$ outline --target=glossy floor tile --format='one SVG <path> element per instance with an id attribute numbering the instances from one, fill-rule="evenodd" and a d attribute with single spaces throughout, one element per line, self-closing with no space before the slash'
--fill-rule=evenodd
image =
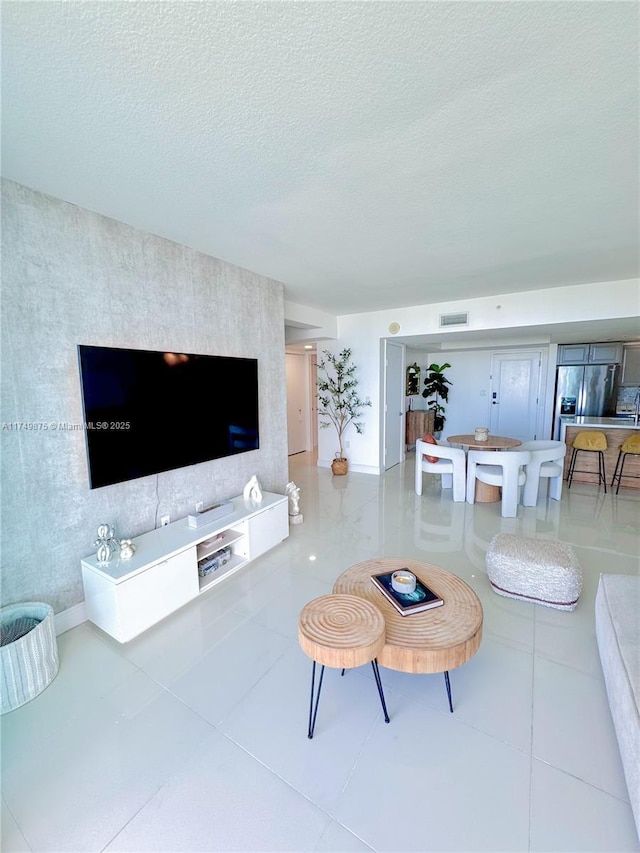
<path id="1" fill-rule="evenodd" d="M 379 725 L 372 730 L 338 806 L 335 818 L 375 849 L 382 851 L 464 850 L 471 851 L 510 851 L 527 849 L 529 822 L 530 756 L 464 724 L 454 714 L 438 713 L 416 702 L 405 702 L 389 726 Z"/>
<path id="2" fill-rule="evenodd" d="M 437 477 L 425 477 L 423 497 L 413 492 L 413 456 L 381 477 L 355 473 L 335 478 L 306 452 L 290 458 L 290 478 L 300 487 L 303 524 L 292 525 L 287 541 L 124 646 L 87 622 L 58 637 L 60 672 L 48 688 L 26 705 L 2 717 L 2 853 L 101 851 L 256 851 L 309 851 L 313 853 L 401 851 L 640 851 L 598 656 L 594 623 L 594 601 L 600 571 L 639 573 L 640 495 L 622 487 L 617 496 L 577 483 L 556 503 L 541 495 L 537 507 L 520 507 L 516 519 L 502 519 L 498 504 L 454 504 Z M 355 563 L 384 555 L 432 562 L 460 576 L 477 592 L 484 610 L 483 640 L 477 655 L 450 675 L 455 713 L 449 713 L 443 676 L 381 671 L 391 722 L 385 725 L 371 667 L 348 671 L 326 670 L 314 739 L 307 739 L 311 664 L 297 642 L 297 615 L 307 601 L 331 591 L 337 575 Z M 569 543 L 576 549 L 583 571 L 583 592 L 576 611 L 564 612 L 498 596 L 491 589 L 485 570 L 485 548 L 499 531 Z"/>
<path id="3" fill-rule="evenodd" d="M 148 802 L 106 849 L 110 851 L 196 850 L 203 851 L 313 851 L 329 823 L 329 818 L 324 812 L 220 733 L 212 731 L 207 740 L 169 781 Z"/>

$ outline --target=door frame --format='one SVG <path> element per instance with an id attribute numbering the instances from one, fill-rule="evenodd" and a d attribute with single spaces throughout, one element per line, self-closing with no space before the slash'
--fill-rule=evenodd
<path id="1" fill-rule="evenodd" d="M 304 404 L 302 408 L 302 421 L 304 433 L 305 451 L 313 451 L 317 449 L 318 439 L 317 394 L 317 386 L 315 382 L 317 375 L 317 352 L 306 352 L 302 353 L 289 351 L 285 348 L 285 360 L 288 355 L 293 355 L 304 358 L 305 372 L 306 381 L 304 391 Z M 289 391 L 287 381 L 286 386 L 287 396 Z"/>
<path id="2" fill-rule="evenodd" d="M 379 469 L 382 473 L 388 469 L 386 458 L 387 434 L 389 430 L 390 417 L 396 418 L 399 416 L 388 411 L 387 398 L 387 392 L 391 382 L 398 381 L 401 392 L 401 400 L 404 401 L 404 379 L 406 364 L 406 346 L 398 341 L 391 341 L 382 337 L 380 350 L 381 364 L 381 391 L 380 422 L 380 452 Z M 399 377 L 395 380 L 389 375 L 388 366 L 388 346 L 393 346 L 401 350 Z M 403 406 L 400 425 L 399 446 L 399 463 L 394 462 L 392 467 L 405 461 L 405 415 Z"/>
<path id="3" fill-rule="evenodd" d="M 287 452 L 289 456 L 309 449 L 309 443 L 310 426 L 309 411 L 310 405 L 308 383 L 299 383 L 295 381 L 303 376 L 308 378 L 308 361 L 302 353 L 285 352 L 285 361 L 287 401 Z M 290 406 L 293 401 L 299 413 L 298 437 L 301 445 L 300 449 L 291 449 L 291 437 Z M 291 377 L 291 371 L 288 365 L 295 365 L 293 372 L 295 376 Z"/>
<path id="4" fill-rule="evenodd" d="M 318 442 L 318 399 L 317 376 L 317 352 L 310 352 L 308 356 L 309 380 L 309 399 L 310 403 L 309 410 L 309 427 L 310 445 L 309 449 L 312 451 L 317 450 Z"/>

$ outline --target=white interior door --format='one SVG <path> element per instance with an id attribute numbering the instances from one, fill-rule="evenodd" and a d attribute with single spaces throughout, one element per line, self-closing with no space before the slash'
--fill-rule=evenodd
<path id="1" fill-rule="evenodd" d="M 541 351 L 526 351 L 492 355 L 491 383 L 490 430 L 492 434 L 519 439 L 523 441 L 536 439 L 540 388 Z"/>
<path id="2" fill-rule="evenodd" d="M 305 356 L 289 353 L 285 353 L 286 370 L 287 402 L 288 454 L 290 455 L 307 450 L 306 429 L 306 414 L 308 410 L 308 384 L 307 361 Z"/>
<path id="3" fill-rule="evenodd" d="M 386 470 L 396 465 L 401 461 L 404 442 L 404 398 L 405 390 L 403 381 L 404 367 L 404 346 L 386 342 L 385 365 L 385 404 L 384 469 Z"/>

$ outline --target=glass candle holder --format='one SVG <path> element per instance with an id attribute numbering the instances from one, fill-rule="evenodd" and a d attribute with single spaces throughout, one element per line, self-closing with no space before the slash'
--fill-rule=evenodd
<path id="1" fill-rule="evenodd" d="M 399 570 L 393 573 L 391 579 L 392 588 L 397 592 L 404 594 L 409 594 L 415 591 L 416 587 L 416 576 L 411 572 L 405 569 L 403 570 Z"/>

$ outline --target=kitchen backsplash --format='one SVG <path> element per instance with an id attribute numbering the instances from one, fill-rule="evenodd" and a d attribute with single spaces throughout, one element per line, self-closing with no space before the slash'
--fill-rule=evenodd
<path id="1" fill-rule="evenodd" d="M 616 414 L 634 413 L 635 411 L 637 395 L 640 393 L 640 386 L 624 386 L 619 388 L 618 392 L 616 410 Z"/>

